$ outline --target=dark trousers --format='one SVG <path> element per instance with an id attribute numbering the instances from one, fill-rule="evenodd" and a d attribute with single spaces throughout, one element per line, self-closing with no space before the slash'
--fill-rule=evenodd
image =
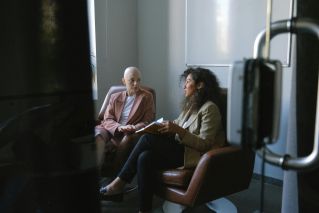
<path id="1" fill-rule="evenodd" d="M 158 135 L 146 134 L 141 137 L 131 153 L 129 157 L 124 166 L 120 172 L 118 176 L 123 180 L 127 182 L 131 182 L 137 172 L 138 187 L 139 207 L 141 211 L 148 211 L 152 209 L 152 203 L 155 174 L 155 170 L 164 169 L 175 168 L 183 165 L 184 157 L 184 146 L 180 144 L 172 137 Z"/>

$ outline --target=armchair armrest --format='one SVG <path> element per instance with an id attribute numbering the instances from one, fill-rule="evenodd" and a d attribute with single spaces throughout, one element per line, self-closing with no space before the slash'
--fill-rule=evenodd
<path id="1" fill-rule="evenodd" d="M 186 194 L 190 194 L 189 198 L 190 197 L 196 198 L 195 194 L 205 194 L 205 197 L 201 198 L 197 198 L 197 202 L 204 202 L 201 200 L 209 198 L 207 201 L 215 199 L 217 194 L 220 198 L 220 195 L 225 195 L 236 192 L 248 187 L 252 174 L 252 169 L 254 160 L 252 152 L 247 151 L 238 146 L 231 145 L 224 147 L 220 148 L 211 150 L 204 154 L 201 158 L 198 164 L 195 169 L 194 173 L 187 189 Z M 237 181 L 233 181 L 235 177 Z"/>

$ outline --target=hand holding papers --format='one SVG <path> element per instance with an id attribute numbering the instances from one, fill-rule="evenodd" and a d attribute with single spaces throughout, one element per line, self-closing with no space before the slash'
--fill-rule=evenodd
<path id="1" fill-rule="evenodd" d="M 135 133 L 144 133 L 159 134 L 158 129 L 162 126 L 160 125 L 163 121 L 163 118 L 161 118 L 151 123 L 143 128 L 136 131 Z"/>

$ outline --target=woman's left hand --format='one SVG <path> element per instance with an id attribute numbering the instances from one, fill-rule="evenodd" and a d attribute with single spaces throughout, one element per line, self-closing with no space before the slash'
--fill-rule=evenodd
<path id="1" fill-rule="evenodd" d="M 161 127 L 157 130 L 161 133 L 177 133 L 176 130 L 177 127 L 180 127 L 174 123 L 170 121 L 163 121 L 163 123 L 162 121 L 160 125 Z"/>
<path id="2" fill-rule="evenodd" d="M 186 132 L 186 130 L 178 125 L 171 121 L 163 121 L 161 124 L 161 128 L 158 129 L 158 130 L 161 134 L 170 133 L 178 134 L 181 139 L 185 134 Z"/>

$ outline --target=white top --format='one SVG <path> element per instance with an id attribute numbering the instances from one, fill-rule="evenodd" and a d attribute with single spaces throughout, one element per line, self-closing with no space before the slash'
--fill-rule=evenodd
<path id="1" fill-rule="evenodd" d="M 127 96 L 125 102 L 123 110 L 121 114 L 120 121 L 118 122 L 122 125 L 126 125 L 126 124 L 128 120 L 129 114 L 131 110 L 135 99 L 135 95 L 133 96 Z"/>

